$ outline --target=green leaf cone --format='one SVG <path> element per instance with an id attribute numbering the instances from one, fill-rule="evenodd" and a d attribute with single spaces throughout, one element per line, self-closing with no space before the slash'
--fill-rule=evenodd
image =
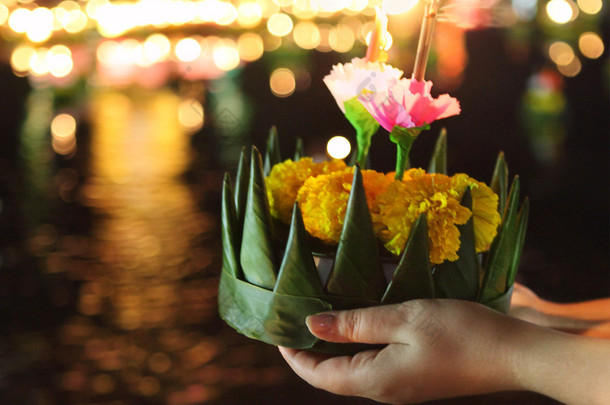
<path id="1" fill-rule="evenodd" d="M 274 292 L 282 294 L 309 297 L 319 297 L 324 293 L 322 284 L 319 277 L 311 252 L 308 241 L 309 237 L 304 226 L 301 211 L 296 202 L 293 209 L 292 222 L 283 260 L 280 269 Z"/>
<path id="2" fill-rule="evenodd" d="M 304 151 L 304 147 L 302 138 L 298 137 L 296 140 L 296 144 L 294 156 L 293 161 L 298 161 L 302 158 L 307 156 L 306 155 Z"/>
<path id="3" fill-rule="evenodd" d="M 379 128 L 379 124 L 371 115 L 362 104 L 358 100 L 356 96 L 344 103 L 345 111 L 345 116 L 347 119 L 355 129 L 357 134 L 357 147 L 356 162 L 365 167 L 372 138 Z"/>
<path id="4" fill-rule="evenodd" d="M 243 225 L 248 190 L 248 186 L 250 175 L 250 152 L 247 147 L 243 147 L 241 153 L 238 165 L 236 178 L 235 197 L 236 216 L 237 220 L 238 228 L 241 232 Z"/>
<path id="5" fill-rule="evenodd" d="M 435 271 L 433 276 L 435 283 L 437 297 L 442 298 L 461 299 L 474 301 L 477 297 L 479 286 L 479 263 L 477 256 L 475 245 L 475 239 L 473 219 L 472 215 L 466 224 L 457 226 L 460 233 L 460 246 L 458 252 L 458 260 L 454 261 L 445 261 L 435 267 Z M 466 207 L 472 211 L 472 197 L 470 187 L 467 187 L 461 201 L 461 205 Z"/>
<path id="6" fill-rule="evenodd" d="M 425 214 L 421 214 L 413 225 L 402 256 L 397 268 L 382 300 L 382 304 L 393 304 L 403 302 L 407 300 L 423 298 L 434 298 L 435 294 L 429 258 L 428 233 L 427 219 Z"/>
<path id="7" fill-rule="evenodd" d="M 223 256 L 222 266 L 224 270 L 229 272 L 233 277 L 240 278 L 241 274 L 238 251 L 236 250 L 238 246 L 238 234 L 236 226 L 237 222 L 233 200 L 233 192 L 229 173 L 225 173 L 222 194 L 222 234 Z"/>
<path id="8" fill-rule="evenodd" d="M 362 175 L 359 166 L 355 166 L 351 192 L 349 198 L 342 232 L 336 255 L 334 267 L 331 273 L 326 287 L 331 294 L 356 297 L 378 301 L 382 296 L 386 286 L 386 280 L 380 265 L 379 255 L 377 249 L 377 243 L 365 194 Z"/>
<path id="9" fill-rule="evenodd" d="M 503 221 L 491 246 L 485 265 L 485 272 L 478 298 L 478 301 L 483 303 L 494 299 L 502 295 L 506 292 L 508 273 L 512 265 L 515 253 L 517 234 L 517 220 L 519 205 L 520 183 L 517 175 L 512 184 L 507 203 L 507 208 L 503 218 Z"/>
<path id="10" fill-rule="evenodd" d="M 269 176 L 270 173 L 273 166 L 281 162 L 281 158 L 277 128 L 273 125 L 269 131 L 269 135 L 267 140 L 265 156 L 264 163 L 264 176 Z"/>
<path id="11" fill-rule="evenodd" d="M 272 224 L 263 173 L 260 152 L 253 146 L 251 157 L 250 179 L 245 214 L 240 259 L 245 279 L 251 283 L 272 290 L 276 282 L 276 262 L 273 244 Z"/>
<path id="12" fill-rule="evenodd" d="M 504 153 L 500 152 L 497 159 L 492 178 L 490 185 L 491 190 L 498 195 L 499 199 L 499 205 L 498 209 L 500 214 L 504 215 L 505 208 L 508 195 L 508 177 L 509 173 L 507 164 L 506 163 Z"/>
<path id="13" fill-rule="evenodd" d="M 246 336 L 255 339 L 274 345 L 278 345 L 298 349 L 308 349 L 314 346 L 318 341 L 307 329 L 305 322 L 307 316 L 332 310 L 331 305 L 319 299 L 314 298 L 290 296 L 275 293 L 232 277 L 229 273 L 223 271 L 221 275 L 218 300 L 220 316 L 232 327 Z"/>
<path id="14" fill-rule="evenodd" d="M 442 128 L 439 134 L 428 169 L 428 173 L 432 173 L 447 174 L 447 132 L 445 128 Z"/>
<path id="15" fill-rule="evenodd" d="M 518 224 L 517 227 L 517 234 L 515 242 L 515 249 L 512 262 L 508 272 L 507 283 L 507 288 L 510 288 L 514 283 L 521 258 L 521 255 L 524 245 L 529 214 L 529 199 L 526 197 L 522 206 L 517 219 Z"/>

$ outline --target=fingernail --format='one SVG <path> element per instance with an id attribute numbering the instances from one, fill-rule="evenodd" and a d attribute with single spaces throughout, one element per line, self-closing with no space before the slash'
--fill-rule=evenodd
<path id="1" fill-rule="evenodd" d="M 336 318 L 334 314 L 330 313 L 322 313 L 320 314 L 313 315 L 306 318 L 306 323 L 310 331 L 315 335 L 327 335 L 331 333 L 334 327 L 335 322 Z"/>

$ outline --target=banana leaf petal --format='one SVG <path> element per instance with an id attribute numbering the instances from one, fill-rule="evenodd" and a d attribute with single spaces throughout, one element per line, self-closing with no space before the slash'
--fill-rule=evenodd
<path id="1" fill-rule="evenodd" d="M 428 228 L 426 214 L 421 214 L 413 226 L 405 247 L 404 252 L 392 279 L 382 300 L 382 304 L 394 304 L 413 299 L 426 298 L 434 298 L 435 294 L 429 259 L 428 238 Z"/>
<path id="2" fill-rule="evenodd" d="M 300 297 L 278 294 L 237 279 L 230 275 L 227 271 L 223 270 L 221 277 L 219 289 L 219 312 L 221 317 L 232 327 L 245 336 L 271 344 L 299 349 L 307 349 L 313 347 L 318 340 L 308 331 L 305 322 L 307 316 L 332 310 L 331 305 L 317 298 Z"/>
<path id="3" fill-rule="evenodd" d="M 349 198 L 342 232 L 336 255 L 335 263 L 326 286 L 327 290 L 334 295 L 358 297 L 380 301 L 386 287 L 386 282 L 384 274 L 381 268 L 377 246 L 376 237 L 374 232 L 365 194 L 361 170 L 357 164 L 354 173 L 351 192 Z"/>
<path id="4" fill-rule="evenodd" d="M 301 211 L 296 202 L 293 209 L 292 222 L 283 260 L 280 269 L 277 282 L 274 289 L 274 292 L 287 295 L 293 295 L 305 297 L 318 297 L 324 294 L 323 287 L 309 247 L 308 238 L 303 222 Z"/>
<path id="5" fill-rule="evenodd" d="M 302 138 L 298 137 L 296 140 L 296 144 L 294 156 L 293 161 L 297 161 L 306 156 L 305 152 L 304 151 L 304 147 Z"/>
<path id="6" fill-rule="evenodd" d="M 264 162 L 264 168 L 263 172 L 265 177 L 269 175 L 273 166 L 281 162 L 281 157 L 279 144 L 279 140 L 276 127 L 272 126 L 269 132 L 269 136 L 268 136 L 265 155 Z"/>
<path id="7" fill-rule="evenodd" d="M 509 312 L 511 301 L 513 290 L 512 285 L 505 293 L 498 297 L 492 300 L 482 303 L 486 306 L 500 312 L 505 313 L 505 314 Z"/>
<path id="8" fill-rule="evenodd" d="M 223 266 L 233 277 L 240 278 L 242 277 L 239 261 L 239 255 L 236 249 L 239 245 L 237 242 L 238 238 L 238 234 L 236 226 L 236 219 L 235 208 L 233 202 L 233 193 L 230 179 L 230 175 L 226 173 L 224 178 L 222 194 L 222 234 L 223 256 Z"/>
<path id="9" fill-rule="evenodd" d="M 236 215 L 238 227 L 239 230 L 243 229 L 243 225 L 248 189 L 248 184 L 250 176 L 250 151 L 245 147 L 243 147 L 241 153 L 237 170 L 235 192 L 235 199 Z"/>
<path id="10" fill-rule="evenodd" d="M 518 223 L 517 233 L 514 250 L 514 253 L 511 265 L 508 272 L 507 283 L 507 288 L 511 288 L 514 283 L 521 258 L 521 255 L 524 245 L 529 214 L 529 199 L 526 198 L 522 206 L 517 219 Z"/>
<path id="11" fill-rule="evenodd" d="M 428 173 L 432 173 L 447 174 L 447 132 L 445 128 L 442 128 L 438 137 L 428 169 Z"/>
<path id="12" fill-rule="evenodd" d="M 507 195 L 508 187 L 508 173 L 509 175 L 508 167 L 506 163 L 504 153 L 500 152 L 497 159 L 492 178 L 490 185 L 490 188 L 498 195 L 499 199 L 499 204 L 498 209 L 500 214 L 504 215 L 506 204 L 508 193 Z"/>
<path id="13" fill-rule="evenodd" d="M 253 147 L 251 158 L 250 179 L 244 221 L 240 258 L 245 280 L 251 283 L 270 290 L 274 288 L 276 281 L 276 262 L 273 243 L 272 224 L 264 179 L 262 171 L 261 156 L 257 149 Z"/>
<path id="14" fill-rule="evenodd" d="M 506 290 L 509 270 L 513 262 L 516 247 L 517 231 L 517 218 L 518 214 L 520 186 L 519 178 L 517 175 L 513 182 L 507 203 L 507 208 L 503 218 L 502 224 L 491 246 L 485 267 L 485 272 L 478 299 L 479 302 L 486 302 L 494 299 L 504 294 Z"/>
<path id="15" fill-rule="evenodd" d="M 476 252 L 473 220 L 472 216 L 466 224 L 457 226 L 460 233 L 460 247 L 457 253 L 459 258 L 455 262 L 446 261 L 436 266 L 433 276 L 435 283 L 437 297 L 442 298 L 462 299 L 474 301 L 477 297 L 479 286 L 479 263 Z M 470 186 L 465 191 L 460 204 L 472 210 L 472 198 Z"/>

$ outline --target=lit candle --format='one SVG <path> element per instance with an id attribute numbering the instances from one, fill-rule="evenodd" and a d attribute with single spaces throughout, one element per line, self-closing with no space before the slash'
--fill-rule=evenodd
<path id="1" fill-rule="evenodd" d="M 367 61 L 374 62 L 386 62 L 389 57 L 385 51 L 386 43 L 386 35 L 388 22 L 388 18 L 385 12 L 384 12 L 378 7 L 376 7 L 376 13 L 375 26 L 372 32 L 365 58 Z"/>

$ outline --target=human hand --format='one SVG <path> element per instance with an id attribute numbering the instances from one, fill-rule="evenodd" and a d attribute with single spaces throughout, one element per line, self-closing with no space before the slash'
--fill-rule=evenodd
<path id="1" fill-rule="evenodd" d="M 310 352 L 280 348 L 283 357 L 298 375 L 314 386 L 337 394 L 364 397 L 387 403 L 414 403 L 443 398 L 487 393 L 508 390 L 533 390 L 566 402 L 606 403 L 610 393 L 603 380 L 610 377 L 610 367 L 605 360 L 610 354 L 610 347 L 607 342 L 563 334 L 506 316 L 475 303 L 455 300 L 413 300 L 402 304 L 320 314 L 308 318 L 307 325 L 312 333 L 323 340 L 340 343 L 355 342 L 388 345 L 382 349 L 364 351 L 351 356 L 331 357 Z"/>

